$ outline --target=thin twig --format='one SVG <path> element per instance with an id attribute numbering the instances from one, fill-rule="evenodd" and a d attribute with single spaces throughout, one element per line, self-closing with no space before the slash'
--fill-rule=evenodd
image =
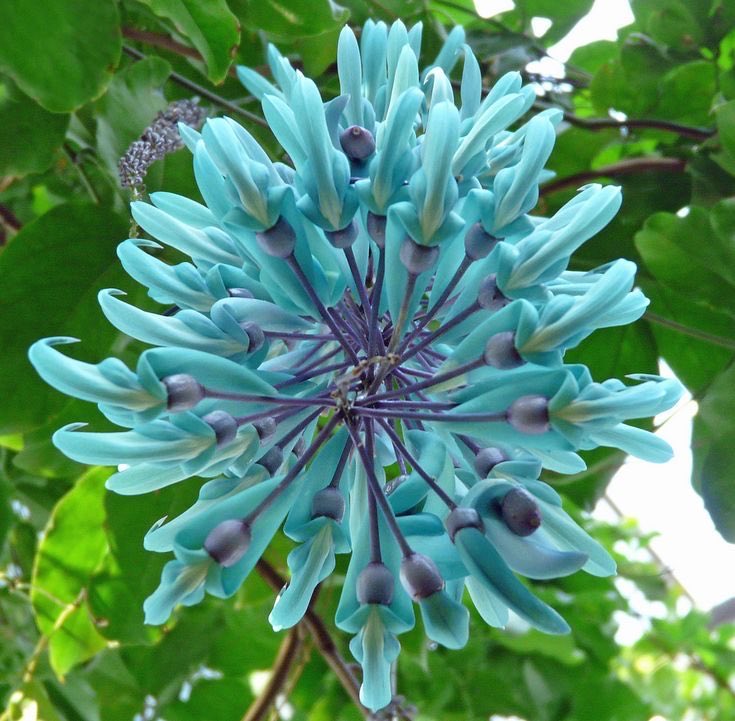
<path id="1" fill-rule="evenodd" d="M 702 330 L 684 325 L 672 320 L 668 319 L 648 310 L 643 316 L 646 320 L 678 332 L 682 334 L 708 342 L 731 350 L 735 350 L 735 340 L 715 335 Z"/>
<path id="2" fill-rule="evenodd" d="M 298 626 L 294 626 L 289 630 L 280 646 L 272 668 L 272 673 L 266 685 L 259 695 L 251 705 L 241 721 L 259 721 L 264 718 L 275 702 L 287 681 L 292 667 L 298 658 L 302 643 L 301 635 Z"/>
<path id="3" fill-rule="evenodd" d="M 690 126 L 666 120 L 652 119 L 636 119 L 616 120 L 612 118 L 582 118 L 570 113 L 564 112 L 564 120 L 571 125 L 585 129 L 595 131 L 612 128 L 619 129 L 653 129 L 671 132 L 696 140 L 704 141 L 713 136 L 716 131 L 712 129 Z"/>
<path id="4" fill-rule="evenodd" d="M 172 71 L 169 76 L 169 80 L 190 90 L 197 95 L 203 97 L 235 114 L 242 116 L 252 122 L 265 127 L 269 127 L 266 121 L 259 116 L 244 109 L 211 91 L 205 87 L 194 82 L 183 76 L 178 73 Z M 123 44 L 123 51 L 128 55 L 138 60 L 145 60 L 147 56 L 136 49 Z"/>
<path id="5" fill-rule="evenodd" d="M 302 623 L 306 626 L 313 638 L 316 648 L 333 671 L 350 698 L 355 704 L 367 721 L 373 721 L 374 717 L 370 710 L 363 706 L 359 697 L 359 684 L 354 674 L 339 652 L 326 626 L 320 616 L 313 609 L 308 609 L 305 614 Z M 282 588 L 286 585 L 286 581 L 268 562 L 261 558 L 258 562 L 256 567 L 261 576 L 276 592 L 280 592 Z"/>
<path id="6" fill-rule="evenodd" d="M 644 172 L 665 172 L 678 173 L 686 171 L 686 161 L 678 158 L 658 157 L 650 158 L 635 158 L 624 160 L 592 170 L 582 172 L 553 181 L 541 187 L 540 194 L 545 195 L 569 188 L 576 188 L 585 183 L 603 177 L 618 177 L 624 175 L 636 174 Z"/>

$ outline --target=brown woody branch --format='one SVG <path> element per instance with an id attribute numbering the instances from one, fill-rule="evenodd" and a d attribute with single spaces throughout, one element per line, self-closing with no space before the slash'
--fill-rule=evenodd
<path id="1" fill-rule="evenodd" d="M 638 174 L 644 172 L 666 172 L 677 173 L 684 172 L 686 168 L 686 161 L 677 158 L 653 157 L 651 158 L 634 158 L 621 161 L 592 170 L 582 172 L 552 181 L 544 185 L 540 190 L 540 195 L 547 195 L 568 188 L 576 188 L 583 184 L 599 178 L 608 177 L 616 178 L 625 175 Z"/>

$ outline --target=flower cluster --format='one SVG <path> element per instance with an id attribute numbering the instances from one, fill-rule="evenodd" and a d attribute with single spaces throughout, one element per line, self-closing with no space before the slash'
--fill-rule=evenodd
<path id="1" fill-rule="evenodd" d="M 466 593 L 486 623 L 503 628 L 511 612 L 545 633 L 566 633 L 567 623 L 517 578 L 549 579 L 582 570 L 600 576 L 615 573 L 614 561 L 564 511 L 558 494 L 538 478 L 543 468 L 573 474 L 585 468 L 578 450 L 610 445 L 651 461 L 666 461 L 671 451 L 658 437 L 625 422 L 670 408 L 681 392 L 678 383 L 651 375 L 594 382 L 586 366 L 563 363 L 564 352 L 599 328 L 628 324 L 642 315 L 648 300 L 633 286 L 635 265 L 623 259 L 587 273 L 567 270 L 572 252 L 609 222 L 621 204 L 618 188 L 588 185 L 550 219 L 531 215 L 562 113 L 550 109 L 522 122 L 535 98 L 516 72 L 505 75 L 483 96 L 480 69 L 459 28 L 451 32 L 436 60 L 420 74 L 418 62 L 421 28 L 367 22 L 359 40 L 345 27 L 337 47 L 341 95 L 325 103 L 316 87 L 271 46 L 268 58 L 278 88 L 248 68 L 240 68 L 240 80 L 260 99 L 270 127 L 293 165 L 272 161 L 246 129 L 227 118 L 208 119 L 201 132 L 180 125 L 205 205 L 164 192 L 132 205 L 133 217 L 154 240 L 128 239 L 118 247 L 122 265 L 167 311 L 157 315 L 129 305 L 114 288 L 100 292 L 102 312 L 121 331 L 155 347 L 143 352 L 134 371 L 115 358 L 93 365 L 70 359 L 57 349 L 70 338 L 48 338 L 33 345 L 29 356 L 43 379 L 67 394 L 98 403 L 103 414 L 126 431 L 87 433 L 74 424 L 58 430 L 53 441 L 67 456 L 85 463 L 129 466 L 111 476 L 107 487 L 121 494 L 147 493 L 196 475 L 206 480 L 194 505 L 178 517 L 158 522 L 145 537 L 145 548 L 176 556 L 164 568 L 161 585 L 144 605 L 148 623 L 163 624 L 177 604 L 194 605 L 207 593 L 226 598 L 236 592 L 280 527 L 297 545 L 287 558 L 292 577 L 269 615 L 275 629 L 289 628 L 301 620 L 316 586 L 334 570 L 336 554 L 351 554 L 336 617 L 337 626 L 354 636 L 349 648 L 363 667 L 361 699 L 373 710 L 391 702 L 390 667 L 400 651 L 397 636 L 414 626 L 417 607 L 429 639 L 452 649 L 468 639 Z M 155 257 L 161 242 L 192 258 L 171 267 Z M 448 75 L 461 59 L 460 107 Z"/>
<path id="2" fill-rule="evenodd" d="M 118 164 L 118 173 L 122 187 L 141 187 L 150 166 L 167 154 L 184 146 L 178 130 L 179 122 L 197 129 L 205 119 L 205 110 L 199 106 L 197 98 L 172 102 L 164 111 L 158 113 L 155 119 L 139 138 L 130 145 Z"/>

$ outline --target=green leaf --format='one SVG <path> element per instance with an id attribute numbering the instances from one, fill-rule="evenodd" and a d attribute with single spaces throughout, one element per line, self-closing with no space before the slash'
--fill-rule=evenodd
<path id="1" fill-rule="evenodd" d="M 600 40 L 579 47 L 574 50 L 568 61 L 571 67 L 579 67 L 591 73 L 595 73 L 604 63 L 612 60 L 618 55 L 618 46 L 616 42 L 608 40 Z"/>
<path id="2" fill-rule="evenodd" d="M 91 577 L 109 550 L 102 525 L 105 517 L 103 501 L 105 481 L 110 474 L 108 469 L 97 468 L 91 470 L 80 478 L 75 486 L 57 504 L 46 527 L 37 552 L 33 570 L 31 599 L 38 627 L 49 639 L 49 656 L 52 668 L 61 676 L 105 647 L 106 642 L 96 628 L 85 601 Z"/>
<path id="3" fill-rule="evenodd" d="M 3 83 L 0 77 L 0 145 L 3 149 L 0 159 L 0 175 L 20 176 L 45 171 L 52 163 L 56 152 L 63 142 L 69 122 L 69 116 L 65 114 L 50 113 L 17 89 L 7 77 Z"/>
<path id="4" fill-rule="evenodd" d="M 559 3 L 558 0 L 516 0 L 516 7 L 528 21 L 533 17 L 544 17 L 552 20 L 553 24 L 543 37 L 543 42 L 550 45 L 564 37 L 580 19 L 588 13 L 593 4 L 593 0 L 567 0 L 563 3 Z"/>
<path id="5" fill-rule="evenodd" d="M 178 699 L 161 710 L 170 721 L 199 721 L 206 718 L 217 719 L 217 721 L 240 721 L 254 698 L 248 682 L 238 679 L 225 678 L 216 680 L 200 680 L 195 683 L 190 696 L 186 700 Z"/>
<path id="6" fill-rule="evenodd" d="M 730 164 L 735 168 L 735 99 L 718 106 L 715 111 L 718 132 L 718 136 L 723 152 Z M 733 174 L 730 167 L 726 167 Z"/>
<path id="7" fill-rule="evenodd" d="M 732 284 L 735 279 L 735 249 L 722 242 L 714 233 L 706 210 L 693 205 L 685 217 L 667 213 L 657 213 L 649 218 L 642 229 L 635 235 L 635 243 L 651 273 L 662 283 L 685 297 L 687 302 L 698 304 L 735 315 L 735 295 Z"/>
<path id="8" fill-rule="evenodd" d="M 161 88 L 171 72 L 170 64 L 155 56 L 132 64 L 115 76 L 106 93 L 96 104 L 97 116 L 97 146 L 99 154 L 113 172 L 117 170 L 118 161 L 131 143 L 139 137 L 155 117 L 157 113 L 165 108 L 167 103 Z"/>
<path id="9" fill-rule="evenodd" d="M 110 548 L 110 553 L 92 581 L 89 597 L 90 606 L 100 625 L 99 631 L 107 638 L 123 643 L 151 644 L 161 638 L 160 627 L 144 626 L 143 602 L 158 586 L 163 565 L 169 559 L 165 556 L 147 551 L 143 548 L 143 537 L 153 524 L 165 516 L 174 516 L 186 509 L 194 499 L 201 481 L 194 479 L 162 490 L 150 497 L 130 497 L 107 493 L 104 500 L 106 512 L 105 530 Z"/>
<path id="10" fill-rule="evenodd" d="M 54 112 L 70 112 L 99 96 L 109 82 L 120 57 L 121 41 L 117 4 L 112 0 L 45 0 L 41 2 L 28 2 L 24 0 L 6 0 L 3 4 L 3 20 L 0 24 L 0 69 L 12 77 L 22 91 L 48 110 Z"/>
<path id="11" fill-rule="evenodd" d="M 240 40 L 240 30 L 238 20 L 230 10 L 226 0 L 209 0 L 205 3 L 198 0 L 140 0 L 158 16 L 170 22 L 175 32 L 189 39 L 202 56 L 207 66 L 207 75 L 212 82 L 220 83 L 225 79 Z"/>
<path id="12" fill-rule="evenodd" d="M 703 59 L 677 66 L 664 75 L 661 84 L 661 99 L 655 110 L 655 116 L 669 120 L 675 120 L 685 124 L 706 126 L 711 125 L 711 107 L 717 88 L 716 65 L 712 62 Z"/>
<path id="13" fill-rule="evenodd" d="M 0 376 L 0 433 L 24 432 L 45 423 L 68 402 L 66 398 L 43 382 L 27 360 L 27 348 L 38 338 L 51 335 L 66 335 L 83 338 L 82 350 L 86 360 L 98 362 L 109 349 L 117 334 L 95 306 L 96 292 L 104 287 L 134 287 L 117 262 L 115 248 L 127 235 L 129 224 L 122 218 L 108 209 L 84 203 L 69 203 L 54 208 L 21 230 L 0 255 L 0 275 L 3 279 L 3 290 L 0 296 L 0 346 L 3 350 L 4 371 Z"/>
<path id="14" fill-rule="evenodd" d="M 696 9 L 698 5 L 702 6 L 706 3 L 688 2 L 681 0 L 633 0 L 632 5 L 637 23 L 644 32 L 663 44 L 683 50 L 694 50 L 703 40 L 703 31 L 696 14 Z M 705 18 L 709 7 L 709 2 L 704 12 Z"/>
<path id="15" fill-rule="evenodd" d="M 693 474 L 693 484 L 699 491 L 718 531 L 728 542 L 735 542 L 735 495 L 733 491 L 733 469 L 735 465 L 735 446 L 732 441 L 735 436 L 735 364 L 731 363 L 712 383 L 699 403 L 699 410 L 695 420 L 693 446 L 694 457 Z"/>

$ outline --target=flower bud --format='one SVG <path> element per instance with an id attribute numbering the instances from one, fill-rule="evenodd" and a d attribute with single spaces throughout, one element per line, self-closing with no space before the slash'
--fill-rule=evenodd
<path id="1" fill-rule="evenodd" d="M 296 241 L 296 236 L 294 231 L 290 224 L 281 216 L 275 224 L 270 228 L 256 233 L 256 238 L 260 246 L 268 255 L 284 259 L 290 257 L 293 253 Z"/>
<path id="2" fill-rule="evenodd" d="M 474 508 L 464 507 L 455 507 L 448 515 L 445 520 L 445 526 L 452 542 L 456 534 L 460 530 L 467 527 L 473 527 L 483 531 L 484 525 L 478 513 Z"/>
<path id="3" fill-rule="evenodd" d="M 382 563 L 378 562 L 370 562 L 357 577 L 356 590 L 357 599 L 360 604 L 372 604 L 389 605 L 393 599 L 394 583 L 393 573 Z"/>
<path id="4" fill-rule="evenodd" d="M 495 368 L 504 370 L 511 369 L 518 367 L 525 362 L 515 347 L 515 333 L 511 331 L 504 331 L 496 334 L 490 337 L 486 344 L 483 359 L 486 364 Z"/>
<path id="5" fill-rule="evenodd" d="M 497 286 L 495 274 L 490 274 L 481 281 L 478 292 L 477 301 L 482 309 L 497 311 L 507 305 L 510 301 L 500 290 Z"/>
<path id="6" fill-rule="evenodd" d="M 369 235 L 379 248 L 384 248 L 385 244 L 387 217 L 383 215 L 378 215 L 370 211 L 367 214 L 367 219 L 366 226 Z"/>
<path id="7" fill-rule="evenodd" d="M 216 562 L 225 567 L 229 567 L 235 564 L 248 550 L 251 540 L 251 527 L 241 519 L 232 519 L 220 523 L 209 533 L 204 543 L 204 548 L 207 552 Z"/>
<path id="8" fill-rule="evenodd" d="M 349 127 L 340 134 L 340 144 L 345 154 L 352 160 L 361 161 L 369 157 L 375 150 L 375 141 L 371 132 L 365 128 L 357 125 L 354 125 Z"/>
<path id="9" fill-rule="evenodd" d="M 418 275 L 432 268 L 436 263 L 439 253 L 438 247 L 432 246 L 420 245 L 407 236 L 403 242 L 399 252 L 399 256 L 401 261 L 411 275 Z"/>
<path id="10" fill-rule="evenodd" d="M 202 420 L 212 428 L 215 434 L 217 447 L 223 446 L 228 444 L 234 440 L 236 436 L 238 427 L 237 422 L 233 416 L 224 411 L 216 410 L 202 417 Z"/>
<path id="11" fill-rule="evenodd" d="M 470 226 L 465 236 L 465 252 L 468 258 L 474 261 L 487 257 L 500 240 L 487 232 L 479 221 Z"/>
<path id="12" fill-rule="evenodd" d="M 444 588 L 444 581 L 434 561 L 424 554 L 414 553 L 402 559 L 400 570 L 400 576 L 402 584 L 414 601 L 418 601 L 434 594 Z"/>
<path id="13" fill-rule="evenodd" d="M 507 456 L 499 449 L 495 447 L 486 447 L 479 451 L 475 458 L 474 465 L 476 472 L 480 478 L 486 478 L 495 466 L 500 463 L 508 460 Z"/>
<path id="14" fill-rule="evenodd" d="M 164 377 L 161 381 L 165 387 L 168 395 L 167 406 L 168 410 L 175 413 L 189 410 L 205 397 L 205 388 L 192 376 L 188 374 L 174 374 Z"/>
<path id="15" fill-rule="evenodd" d="M 338 523 L 341 522 L 345 511 L 345 500 L 343 495 L 339 489 L 331 486 L 322 489 L 315 494 L 312 500 L 312 518 L 323 517 L 330 518 Z"/>
<path id="16" fill-rule="evenodd" d="M 325 236 L 332 246 L 339 249 L 351 247 L 356 240 L 358 233 L 358 228 L 354 218 L 349 224 L 340 230 L 332 231 L 325 231 Z"/>
<path id="17" fill-rule="evenodd" d="M 538 529 L 541 524 L 541 515 L 538 505 L 530 494 L 522 488 L 514 488 L 505 495 L 501 503 L 501 514 L 505 523 L 512 532 L 519 536 L 528 536 Z"/>
<path id="18" fill-rule="evenodd" d="M 527 395 L 519 398 L 511 404 L 507 412 L 507 421 L 517 430 L 523 433 L 533 435 L 542 434 L 550 429 L 548 409 L 548 399 L 540 395 Z"/>
<path id="19" fill-rule="evenodd" d="M 254 353 L 261 349 L 265 342 L 265 335 L 261 327 L 257 323 L 248 321 L 240 324 L 241 327 L 248 337 L 249 341 L 248 353 Z"/>

